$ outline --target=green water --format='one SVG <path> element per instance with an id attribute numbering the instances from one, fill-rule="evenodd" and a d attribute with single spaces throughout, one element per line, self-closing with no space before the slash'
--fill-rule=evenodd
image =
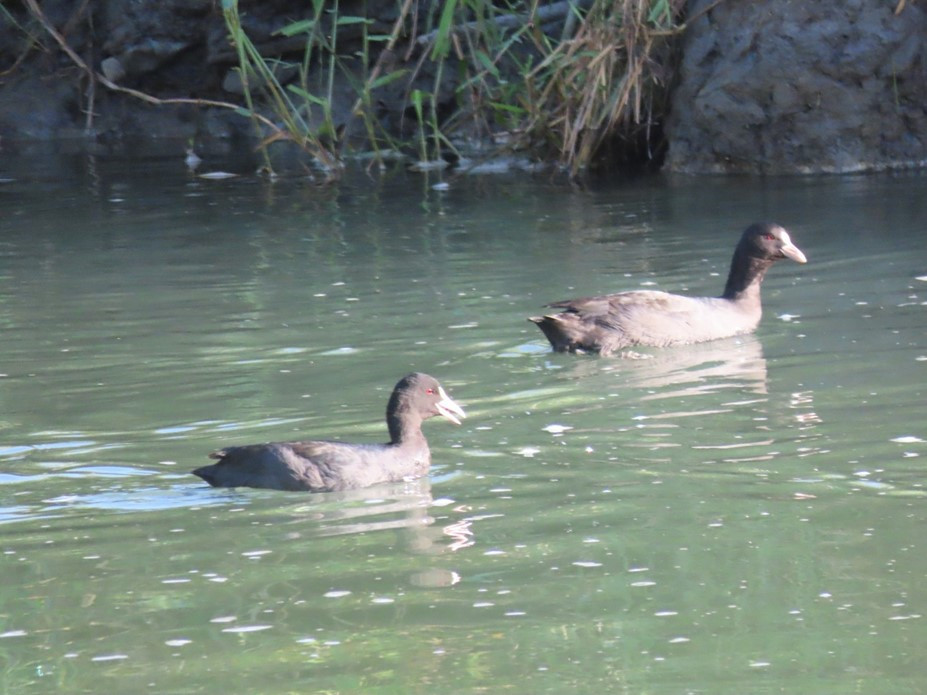
<path id="1" fill-rule="evenodd" d="M 338 189 L 319 189 L 303 181 L 202 180 L 189 177 L 177 156 L 129 161 L 116 158 L 0 162 L 0 291 L 0 691 L 7 693 L 685 693 L 927 693 L 927 559 L 923 462 L 927 452 L 927 254 L 922 176 L 771 179 L 658 179 L 569 187 L 522 175 L 454 178 L 445 192 L 417 174 L 353 175 Z M 629 360 L 553 355 L 527 317 L 547 301 L 638 286 L 716 295 L 741 228 L 763 218 L 784 224 L 810 260 L 806 266 L 782 262 L 771 270 L 764 289 L 765 317 L 756 336 L 664 351 Z M 461 427 L 433 419 L 425 425 L 435 461 L 429 478 L 342 495 L 210 489 L 188 472 L 218 446 L 302 437 L 382 441 L 384 405 L 394 382 L 413 369 L 436 375 L 470 415 Z"/>

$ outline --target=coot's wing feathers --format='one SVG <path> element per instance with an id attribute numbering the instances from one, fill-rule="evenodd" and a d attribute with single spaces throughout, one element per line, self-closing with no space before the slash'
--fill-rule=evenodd
<path id="1" fill-rule="evenodd" d="M 545 305 L 552 308 L 559 308 L 569 312 L 583 314 L 592 317 L 605 316 L 611 314 L 620 314 L 636 310 L 685 311 L 690 298 L 655 290 L 637 290 L 561 301 Z"/>
<path id="2" fill-rule="evenodd" d="M 220 459 L 220 463 L 231 464 L 241 461 L 259 459 L 262 455 L 270 453 L 278 455 L 284 452 L 289 452 L 307 460 L 321 460 L 329 457 L 336 452 L 350 452 L 351 447 L 346 447 L 343 443 L 321 440 L 306 441 L 271 442 L 261 444 L 227 447 L 211 453 L 209 457 L 215 459 Z M 343 457 L 344 453 L 338 454 Z"/>
<path id="3" fill-rule="evenodd" d="M 323 491 L 344 488 L 345 471 L 363 465 L 365 453 L 368 447 L 325 441 L 297 441 L 230 447 L 212 453 L 209 457 L 219 459 L 218 463 L 208 468 L 214 469 L 211 474 L 220 485 L 261 487 L 286 490 L 300 490 Z M 223 478 L 233 482 L 223 483 Z"/>
<path id="4" fill-rule="evenodd" d="M 308 461 L 315 462 L 323 462 L 330 459 L 335 455 L 341 458 L 349 456 L 351 451 L 362 445 L 356 445 L 348 446 L 342 443 L 329 441 L 318 440 L 316 441 L 296 441 L 283 443 L 280 445 L 289 449 L 296 455 Z"/>
<path id="5" fill-rule="evenodd" d="M 390 458 L 390 447 L 380 444 L 363 444 L 326 441 L 298 441 L 286 443 L 284 447 L 290 467 L 302 466 L 301 478 L 309 483 L 308 487 L 314 491 L 330 491 L 366 487 L 382 480 L 381 468 Z"/>
<path id="6" fill-rule="evenodd" d="M 665 346 L 682 342 L 696 342 L 704 338 L 699 329 L 705 310 L 718 311 L 710 308 L 716 300 L 710 298 L 690 297 L 653 290 L 639 290 L 559 302 L 553 306 L 563 309 L 563 313 L 551 317 L 572 335 L 578 345 L 608 353 L 621 348 L 636 345 Z"/>
<path id="7" fill-rule="evenodd" d="M 639 290 L 558 302 L 547 306 L 562 309 L 566 312 L 579 315 L 583 319 L 616 330 L 623 330 L 632 322 L 653 314 L 682 315 L 693 310 L 693 298 L 652 290 Z"/>
<path id="8" fill-rule="evenodd" d="M 608 328 L 621 332 L 625 340 L 633 345 L 664 346 L 687 341 L 680 336 L 690 337 L 694 326 L 705 308 L 704 302 L 700 299 L 658 291 L 641 290 L 610 295 L 608 315 L 603 322 Z"/>
<path id="9" fill-rule="evenodd" d="M 220 459 L 217 464 L 199 469 L 199 475 L 211 483 L 221 486 L 246 486 L 288 490 L 298 490 L 318 492 L 358 488 L 393 479 L 393 467 L 405 459 L 397 459 L 397 452 L 385 444 L 361 444 L 319 440 L 305 441 L 275 442 L 266 444 L 231 447 L 215 452 L 212 456 Z M 421 452 L 414 452 L 409 459 L 421 458 Z"/>

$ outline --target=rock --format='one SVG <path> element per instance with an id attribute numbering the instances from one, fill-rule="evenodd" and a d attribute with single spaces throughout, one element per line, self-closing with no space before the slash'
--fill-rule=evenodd
<path id="1" fill-rule="evenodd" d="M 128 76 L 138 78 L 154 71 L 167 62 L 176 59 L 180 54 L 205 41 L 207 28 L 214 22 L 221 24 L 221 16 L 214 12 L 209 2 L 204 0 L 139 0 L 129 3 L 119 0 L 106 0 L 100 12 L 103 24 L 109 29 L 100 33 L 106 37 L 102 47 L 106 53 L 119 59 Z"/>
<path id="2" fill-rule="evenodd" d="M 174 58 L 180 53 L 188 48 L 191 44 L 181 41 L 146 39 L 142 39 L 127 47 L 119 56 L 120 63 L 124 68 L 125 73 L 131 76 L 142 76 L 155 71 L 164 63 Z"/>
<path id="3" fill-rule="evenodd" d="M 895 4 L 850 0 L 838 6 L 777 0 L 748 3 L 723 2 L 699 16 L 712 0 L 695 0 L 689 7 L 691 21 L 684 42 L 680 81 L 672 96 L 672 112 L 667 125 L 669 151 L 665 167 L 677 172 L 821 173 L 927 166 L 927 41 L 927 13 L 910 2 L 898 16 L 893 13 Z"/>
<path id="4" fill-rule="evenodd" d="M 79 124 L 73 115 L 79 102 L 79 94 L 75 85 L 57 81 L 51 84 L 37 76 L 25 75 L 15 75 L 3 84 L 0 102 L 0 140 L 43 140 L 61 136 L 65 130 L 70 135 Z"/>
<path id="5" fill-rule="evenodd" d="M 108 57 L 101 62 L 101 71 L 106 78 L 115 83 L 117 83 L 125 76 L 126 71 L 120 60 L 115 57 Z"/>
<path id="6" fill-rule="evenodd" d="M 269 64 L 275 79 L 280 85 L 285 85 L 293 81 L 299 75 L 299 66 L 291 63 L 278 62 Z M 236 66 L 227 71 L 222 83 L 222 89 L 230 94 L 244 95 L 241 69 Z M 253 93 L 264 88 L 266 81 L 253 72 L 249 70 L 249 86 Z"/>

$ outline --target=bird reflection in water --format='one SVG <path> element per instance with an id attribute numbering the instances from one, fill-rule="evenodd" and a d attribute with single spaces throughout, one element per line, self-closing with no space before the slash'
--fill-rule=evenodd
<path id="1" fill-rule="evenodd" d="M 430 478 L 425 477 L 400 483 L 379 485 L 374 487 L 314 495 L 308 501 L 291 508 L 290 514 L 299 517 L 290 521 L 304 526 L 299 532 L 291 532 L 291 537 L 326 537 L 356 534 L 367 534 L 380 531 L 403 530 L 403 546 L 415 553 L 438 553 L 461 550 L 474 545 L 475 540 L 471 517 L 457 517 L 468 512 L 469 506 L 455 503 L 445 498 L 433 499 Z M 431 510 L 449 507 L 455 517 L 436 519 Z M 305 526 L 305 521 L 313 521 L 311 528 Z"/>

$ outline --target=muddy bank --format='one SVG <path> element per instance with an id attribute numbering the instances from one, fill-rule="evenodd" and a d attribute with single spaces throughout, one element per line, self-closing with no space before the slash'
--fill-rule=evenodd
<path id="1" fill-rule="evenodd" d="M 695 0 L 687 6 L 691 20 L 680 40 L 678 71 L 673 81 L 666 127 L 649 129 L 649 152 L 665 153 L 665 169 L 681 172 L 812 173 L 923 167 L 927 160 L 927 16 L 916 3 L 887 3 L 880 0 L 849 0 L 836 6 L 775 0 L 752 2 Z M 78 67 L 74 57 L 119 87 L 161 99 L 182 98 L 241 104 L 243 89 L 235 69 L 237 61 L 218 2 L 211 0 L 87 0 L 47 0 L 40 5 L 48 25 L 41 24 L 25 3 L 7 3 L 0 19 L 0 148 L 9 149 L 27 141 L 71 139 L 96 144 L 140 140 L 174 139 L 221 151 L 250 147 L 255 139 L 251 121 L 229 108 L 191 103 L 153 104 L 125 91 L 113 91 Z M 280 27 L 306 16 L 306 3 L 289 0 L 241 3 L 244 29 L 264 55 L 293 59 L 301 51 L 303 38 L 279 35 Z M 377 116 L 385 131 L 399 133 L 413 121 L 407 94 L 417 85 L 434 90 L 436 80 L 420 47 L 409 41 L 385 57 L 392 68 L 407 65 L 414 80 L 378 91 Z M 341 14 L 374 17 L 369 33 L 388 34 L 399 12 L 394 1 L 341 2 Z M 332 116 L 337 127 L 351 129 L 356 92 L 345 74 L 332 94 Z M 359 51 L 360 26 L 345 25 L 339 31 L 339 51 L 351 57 Z M 455 76 L 447 73 L 439 82 L 442 116 L 455 109 Z M 56 30 L 74 55 L 68 55 L 47 29 Z M 423 19 L 441 3 L 420 3 Z"/>

